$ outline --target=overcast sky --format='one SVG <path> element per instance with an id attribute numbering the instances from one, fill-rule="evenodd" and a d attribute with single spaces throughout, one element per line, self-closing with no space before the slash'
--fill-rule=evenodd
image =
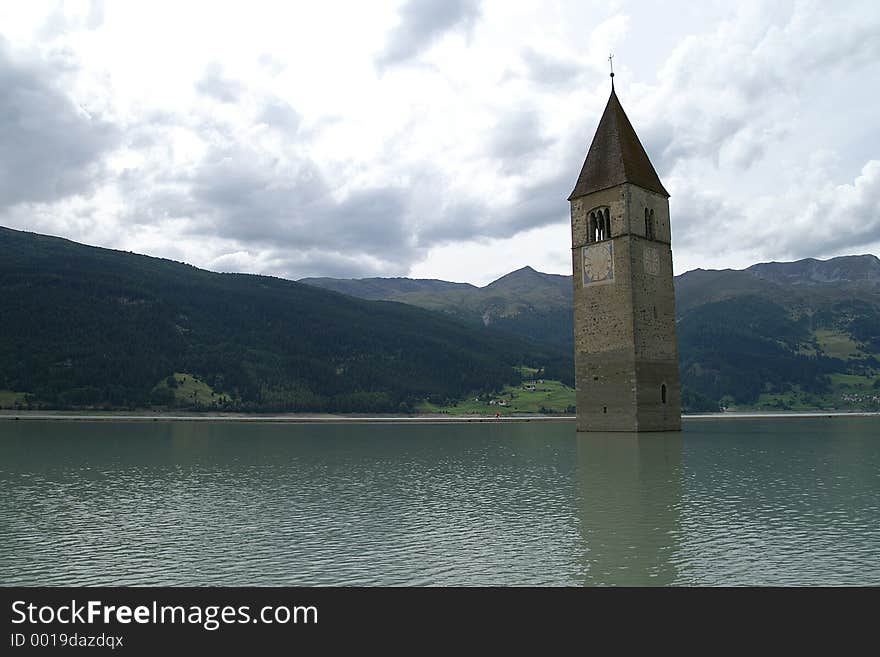
<path id="1" fill-rule="evenodd" d="M 0 3 L 0 225 L 183 261 L 208 269 L 298 277 L 408 276 L 484 283 L 526 265 L 551 273 L 570 273 L 569 195 L 610 91 L 607 56 L 613 50 L 618 95 L 669 192 L 676 274 L 695 268 L 739 268 L 762 261 L 880 252 L 880 3 L 867 2 L 684 2 L 452 0 L 277 2 L 28 2 Z"/>

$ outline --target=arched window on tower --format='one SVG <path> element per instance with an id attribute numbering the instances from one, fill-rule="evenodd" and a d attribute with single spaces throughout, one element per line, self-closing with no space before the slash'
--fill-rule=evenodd
<path id="1" fill-rule="evenodd" d="M 654 239 L 654 211 L 647 208 L 645 208 L 645 237 L 648 239 Z"/>
<path id="2" fill-rule="evenodd" d="M 611 238 L 611 231 L 610 210 L 607 208 L 599 208 L 592 210 L 589 215 L 587 242 L 596 242 Z"/>
<path id="3" fill-rule="evenodd" d="M 667 387 L 665 383 L 661 385 L 661 402 L 664 404 L 668 403 L 667 402 Z"/>

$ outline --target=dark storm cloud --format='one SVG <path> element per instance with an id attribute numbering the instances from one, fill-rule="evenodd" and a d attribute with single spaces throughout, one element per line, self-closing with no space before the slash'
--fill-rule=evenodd
<path id="1" fill-rule="evenodd" d="M 103 155 L 118 145 L 121 134 L 117 127 L 80 107 L 63 90 L 63 77 L 69 70 L 69 62 L 61 69 L 37 57 L 14 54 L 4 39 L 0 37 L 0 150 L 0 209 L 22 202 L 51 202 L 71 195 L 89 193 L 104 175 Z"/>
<path id="2" fill-rule="evenodd" d="M 399 22 L 391 32 L 383 51 L 376 59 L 376 66 L 380 70 L 408 61 L 429 48 L 446 32 L 461 27 L 468 29 L 474 24 L 480 14 L 480 0 L 408 0 L 399 11 Z"/>
<path id="3" fill-rule="evenodd" d="M 243 86 L 237 81 L 225 76 L 222 67 L 219 63 L 215 62 L 207 66 L 203 76 L 196 84 L 196 90 L 203 94 L 225 103 L 233 103 L 237 101 L 243 92 Z"/>

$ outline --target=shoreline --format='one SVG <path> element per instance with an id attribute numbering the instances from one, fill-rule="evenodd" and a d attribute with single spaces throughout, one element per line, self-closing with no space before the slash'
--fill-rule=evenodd
<path id="1" fill-rule="evenodd" d="M 437 414 L 407 416 L 308 414 L 195 414 L 182 414 L 122 412 L 89 412 L 16 411 L 4 410 L 0 412 L 0 421 L 104 422 L 222 422 L 239 423 L 338 424 L 381 423 L 392 424 L 425 423 L 444 424 L 518 422 L 574 422 L 577 418 L 572 415 L 510 415 L 497 418 L 491 415 L 461 415 L 457 416 Z M 747 411 L 743 412 L 709 413 L 682 415 L 682 422 L 694 420 L 732 419 L 880 417 L 880 411 L 817 411 L 787 412 Z"/>
<path id="2" fill-rule="evenodd" d="M 704 420 L 721 418 L 726 419 L 754 419 L 777 418 L 829 418 L 852 417 L 880 417 L 880 411 L 781 411 L 777 412 L 769 411 L 745 411 L 741 412 L 705 413 L 682 415 L 682 420 Z"/>
<path id="3" fill-rule="evenodd" d="M 168 414 L 159 413 L 149 414 L 100 412 L 60 413 L 45 411 L 0 411 L 0 421 L 114 422 L 218 422 L 241 423 L 336 424 L 385 423 L 389 424 L 428 423 L 444 424 L 455 423 L 526 422 L 546 422 L 575 421 L 575 416 L 533 415 L 510 416 L 499 418 L 487 415 L 421 415 L 407 416 L 308 414 Z"/>

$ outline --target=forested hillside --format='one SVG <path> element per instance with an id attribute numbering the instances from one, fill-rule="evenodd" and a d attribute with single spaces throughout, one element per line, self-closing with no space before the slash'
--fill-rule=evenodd
<path id="1" fill-rule="evenodd" d="M 743 270 L 694 270 L 675 278 L 678 340 L 685 407 L 689 410 L 714 410 L 722 405 L 749 408 L 880 408 L 880 260 L 872 255 L 838 257 L 825 261 L 807 259 L 790 263 L 762 263 Z M 573 350 L 571 277 L 547 275 L 524 267 L 483 288 L 445 289 L 435 281 L 429 286 L 405 279 L 368 279 L 371 298 L 392 298 L 445 312 L 491 330 L 500 329 Z M 351 294 L 365 293 L 361 281 L 311 280 L 314 285 L 332 285 Z M 396 280 L 393 286 L 382 282 Z"/>
<path id="2" fill-rule="evenodd" d="M 676 278 L 676 297 L 682 383 L 708 398 L 730 406 L 787 409 L 829 408 L 848 409 L 880 409 L 880 261 L 872 255 L 838 257 L 825 261 L 809 259 L 791 263 L 762 263 L 741 271 L 732 270 L 714 271 L 694 270 Z"/>
<path id="3" fill-rule="evenodd" d="M 57 238 L 0 228 L 0 405 L 70 408 L 206 407 L 230 410 L 363 412 L 406 412 L 425 399 L 435 403 L 499 389 L 520 379 L 519 365 L 542 367 L 560 379 L 570 375 L 571 355 L 551 346 L 540 346 L 515 336 L 489 334 L 441 314 L 399 303 L 367 301 L 282 279 L 250 275 L 213 273 L 172 261 L 87 246 Z"/>
<path id="4" fill-rule="evenodd" d="M 300 281 L 314 286 L 330 289 L 361 298 L 394 300 L 445 313 L 473 324 L 500 330 L 543 342 L 560 346 L 570 353 L 573 349 L 572 301 L 572 277 L 538 272 L 530 267 L 524 267 L 502 277 L 483 287 L 435 280 L 396 278 L 343 279 L 321 278 L 307 278 Z"/>
<path id="5" fill-rule="evenodd" d="M 213 273 L 172 261 L 81 245 L 65 240 L 0 228 L 0 407 L 21 406 L 63 408 L 211 408 L 233 410 L 364 412 L 408 412 L 426 403 L 436 406 L 501 390 L 520 381 L 522 366 L 541 368 L 544 377 L 573 385 L 571 279 L 523 268 L 481 288 L 466 284 L 402 279 L 335 280 L 313 278 L 311 286 L 271 277 Z M 744 270 L 692 271 L 676 278 L 676 309 L 684 406 L 689 411 L 721 408 L 880 408 L 880 261 L 873 255 L 785 263 L 763 263 Z M 387 296 L 405 303 L 365 300 L 323 289 L 319 285 L 375 298 Z"/>

